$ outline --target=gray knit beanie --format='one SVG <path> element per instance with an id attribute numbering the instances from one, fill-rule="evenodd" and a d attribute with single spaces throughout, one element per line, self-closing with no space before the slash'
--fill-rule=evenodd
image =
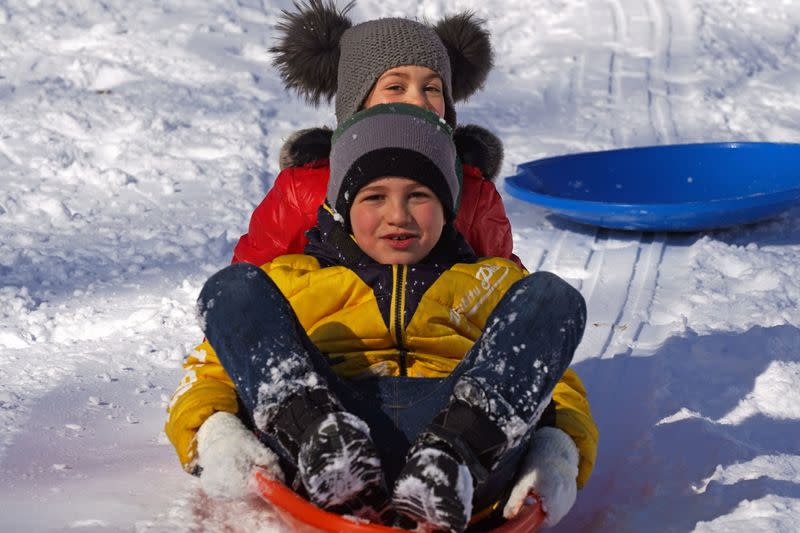
<path id="1" fill-rule="evenodd" d="M 342 216 L 349 231 L 349 213 L 352 202 L 359 190 L 372 180 L 386 176 L 400 176 L 416 180 L 430 188 L 441 201 L 447 220 L 453 220 L 459 205 L 462 183 L 461 165 L 457 158 L 452 129 L 434 113 L 410 104 L 380 104 L 354 114 L 340 125 L 333 134 L 330 158 L 330 174 L 326 198 L 329 205 Z"/>
<path id="2" fill-rule="evenodd" d="M 277 26 L 278 44 L 270 49 L 274 54 L 273 63 L 279 70 L 287 89 L 295 90 L 316 106 L 323 99 L 330 101 L 335 97 L 336 118 L 339 124 L 358 111 L 380 75 L 391 68 L 408 65 L 426 66 L 437 72 L 443 80 L 445 101 L 445 119 L 453 127 L 457 126 L 454 103 L 467 99 L 483 85 L 492 66 L 493 56 L 488 32 L 483 28 L 483 22 L 468 12 L 445 17 L 433 26 L 407 19 L 397 18 L 380 19 L 353 25 L 346 15 L 354 3 L 350 3 L 339 11 L 331 0 L 300 0 L 295 2 L 295 11 L 283 11 L 281 20 Z"/>
<path id="3" fill-rule="evenodd" d="M 341 123 L 360 109 L 378 78 L 389 69 L 407 65 L 423 66 L 431 69 L 442 78 L 445 103 L 445 119 L 452 127 L 456 126 L 456 117 L 451 90 L 452 80 L 450 62 L 446 47 L 432 27 L 412 20 L 397 18 L 385 18 L 361 23 L 345 31 L 340 41 L 340 57 L 338 65 L 337 88 L 335 103 L 337 122 Z"/>

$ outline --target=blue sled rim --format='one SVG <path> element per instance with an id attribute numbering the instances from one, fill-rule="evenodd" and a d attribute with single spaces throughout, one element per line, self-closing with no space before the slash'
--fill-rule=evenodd
<path id="1" fill-rule="evenodd" d="M 516 175 L 506 178 L 504 187 L 514 197 L 546 208 L 555 214 L 580 223 L 615 229 L 643 231 L 670 231 L 689 232 L 723 228 L 770 218 L 795 206 L 800 202 L 800 144 L 782 143 L 700 143 L 632 148 L 558 156 L 529 162 L 518 166 Z"/>

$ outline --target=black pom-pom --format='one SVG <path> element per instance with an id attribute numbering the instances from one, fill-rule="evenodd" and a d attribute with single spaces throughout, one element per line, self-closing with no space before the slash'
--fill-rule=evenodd
<path id="1" fill-rule="evenodd" d="M 440 38 L 446 46 L 451 64 L 452 76 L 453 80 L 451 90 L 454 101 L 459 101 L 467 99 L 476 91 L 482 87 L 493 65 L 493 54 L 488 31 L 482 27 L 483 21 L 479 19 L 469 12 L 459 14 L 447 17 L 438 22 L 435 29 Z"/>
<path id="2" fill-rule="evenodd" d="M 321 0 L 294 1 L 296 12 L 282 11 L 282 19 L 276 26 L 279 35 L 279 43 L 270 49 L 275 55 L 272 63 L 278 69 L 287 89 L 294 90 L 314 105 L 318 105 L 324 97 L 329 102 L 336 93 L 338 66 L 340 54 L 339 44 L 342 34 L 353 25 L 346 15 L 355 2 L 350 2 L 341 10 L 337 10 L 332 0 L 326 2 Z"/>
<path id="3" fill-rule="evenodd" d="M 462 163 L 478 167 L 483 177 L 490 181 L 494 181 L 498 174 L 502 165 L 504 153 L 502 141 L 494 134 L 485 128 L 475 125 L 466 125 L 457 127 L 454 134 L 454 142 Z"/>

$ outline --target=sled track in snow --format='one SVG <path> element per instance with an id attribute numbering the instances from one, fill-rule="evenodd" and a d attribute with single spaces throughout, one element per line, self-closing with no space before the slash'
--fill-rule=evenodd
<path id="1" fill-rule="evenodd" d="M 696 31 L 691 20 L 691 8 L 685 0 L 677 0 L 675 4 L 665 5 L 657 1 L 608 0 L 604 2 L 585 2 L 585 26 L 593 30 L 585 36 L 585 49 L 576 59 L 570 81 L 570 94 L 580 112 L 583 123 L 578 124 L 584 139 L 616 147 L 637 146 L 678 142 L 681 138 L 673 106 L 674 98 L 680 97 L 689 72 L 685 60 L 690 54 Z"/>
<path id="2" fill-rule="evenodd" d="M 622 67 L 622 58 L 618 53 L 620 46 L 625 39 L 626 33 L 626 23 L 622 7 L 618 0 L 612 0 L 607 3 L 610 10 L 610 26 L 612 30 L 611 45 L 608 62 L 607 102 L 610 110 L 614 112 L 620 109 L 622 87 L 621 82 L 620 71 Z M 612 143 L 615 147 L 620 144 L 621 136 L 618 132 L 617 128 L 612 126 L 609 132 Z"/>
<path id="3" fill-rule="evenodd" d="M 675 120 L 673 116 L 671 98 L 673 91 L 672 85 L 666 79 L 672 65 L 672 54 L 674 29 L 677 25 L 683 31 L 683 25 L 675 22 L 675 18 L 666 6 L 654 0 L 635 2 L 620 0 L 608 0 L 604 8 L 606 12 L 605 18 L 609 21 L 609 34 L 606 47 L 608 51 L 607 98 L 609 109 L 621 118 L 614 124 L 625 124 L 624 128 L 612 127 L 609 135 L 614 146 L 630 146 L 673 142 L 679 137 Z"/>
<path id="4" fill-rule="evenodd" d="M 672 114 L 672 108 L 670 99 L 671 87 L 664 77 L 671 64 L 672 26 L 672 18 L 665 5 L 659 3 L 654 0 L 648 0 L 645 4 L 650 19 L 651 37 L 651 46 L 654 52 L 653 59 L 647 59 L 646 78 L 648 101 L 648 116 L 653 127 L 656 144 L 672 142 L 677 139 L 677 127 Z"/>
<path id="5" fill-rule="evenodd" d="M 554 271 L 572 283 L 586 298 L 588 313 L 588 324 L 576 359 L 597 357 L 606 358 L 621 353 L 629 353 L 650 324 L 650 316 L 658 286 L 660 266 L 663 261 L 668 238 L 665 234 L 625 233 L 597 228 L 592 234 L 565 230 L 556 232 L 547 251 L 543 253 L 534 269 Z"/>
<path id="6" fill-rule="evenodd" d="M 577 60 L 570 76 L 570 94 L 575 95 L 587 94 L 590 100 L 582 102 L 586 109 L 581 126 L 587 139 L 605 133 L 607 144 L 618 147 L 679 142 L 680 134 L 673 112 L 672 97 L 680 89 L 669 81 L 671 69 L 680 67 L 674 59 L 674 52 L 692 36 L 684 0 L 669 6 L 655 1 L 608 0 L 604 3 L 586 2 L 587 27 L 596 31 L 586 38 L 593 42 Z M 667 234 L 617 232 L 603 229 L 589 229 L 584 233 L 557 229 L 534 268 L 555 271 L 567 279 L 582 292 L 587 301 L 589 321 L 577 358 L 596 357 L 608 358 L 620 353 L 630 353 L 644 337 L 649 346 L 663 341 L 664 331 L 650 323 L 661 269 L 669 239 Z M 623 124 L 602 129 L 600 123 Z M 602 115 L 613 115 L 617 120 L 609 121 Z"/>

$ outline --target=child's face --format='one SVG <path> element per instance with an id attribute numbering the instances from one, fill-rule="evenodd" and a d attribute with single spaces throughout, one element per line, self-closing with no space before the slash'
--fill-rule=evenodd
<path id="1" fill-rule="evenodd" d="M 413 65 L 408 65 L 390 69 L 383 73 L 378 79 L 365 100 L 363 107 L 369 108 L 375 105 L 389 103 L 405 103 L 415 105 L 436 113 L 440 117 L 444 117 L 445 103 L 442 78 L 430 68 Z"/>
<path id="2" fill-rule="evenodd" d="M 370 182 L 357 192 L 350 211 L 350 222 L 356 242 L 365 253 L 381 264 L 414 264 L 426 257 L 436 244 L 441 236 L 445 220 L 443 206 L 431 189 L 417 181 L 402 177 L 383 177 Z"/>

